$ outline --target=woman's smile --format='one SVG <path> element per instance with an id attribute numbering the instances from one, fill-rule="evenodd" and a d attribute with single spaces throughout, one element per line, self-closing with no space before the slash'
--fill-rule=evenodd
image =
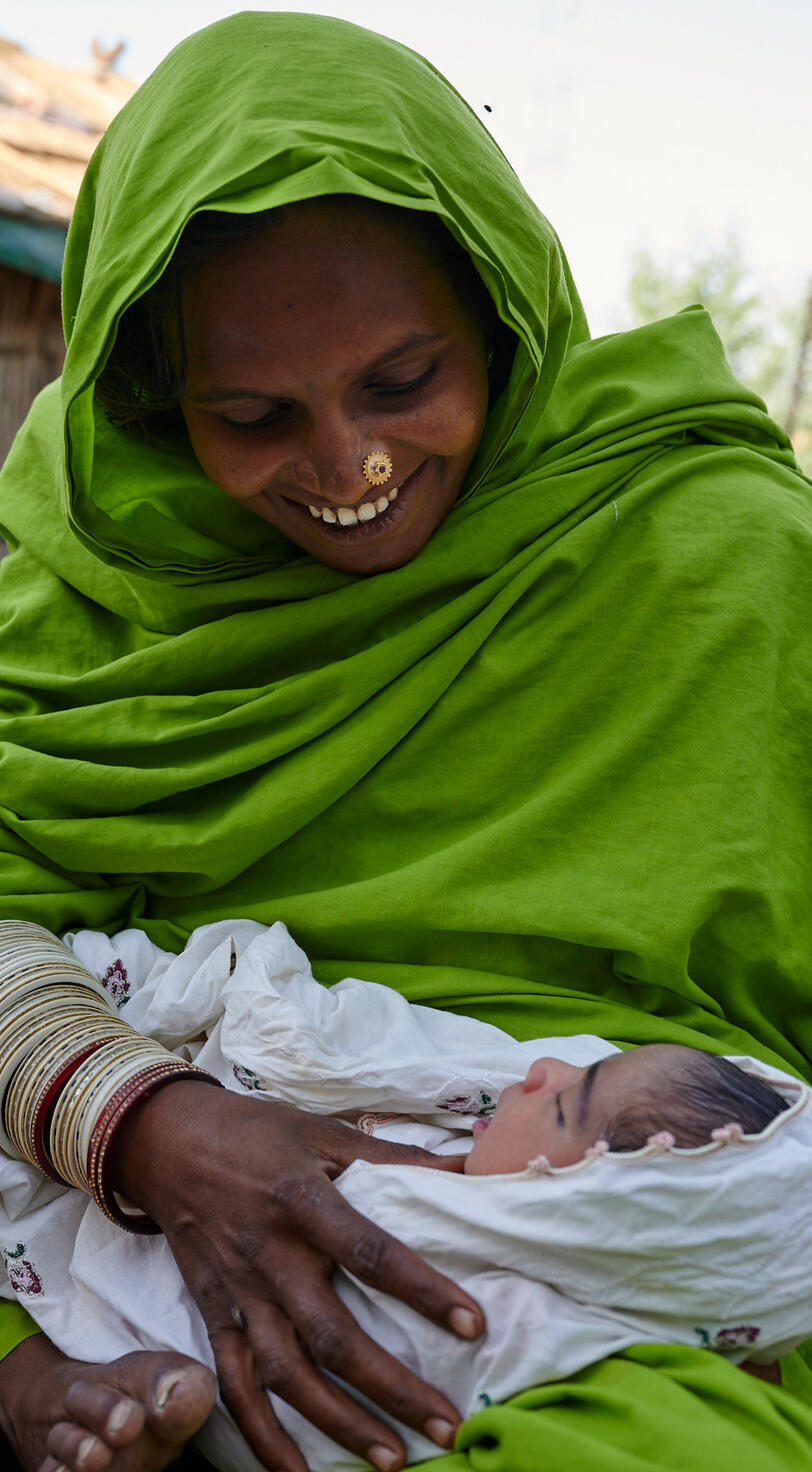
<path id="1" fill-rule="evenodd" d="M 414 514 L 414 503 L 419 497 L 431 494 L 432 484 L 438 477 L 431 475 L 432 461 L 426 460 L 405 478 L 388 489 L 385 485 L 371 488 L 357 504 L 350 506 L 328 502 L 323 499 L 302 501 L 285 496 L 275 497 L 273 491 L 266 494 L 271 507 L 276 498 L 286 502 L 285 510 L 294 507 L 294 514 L 320 524 L 314 529 L 329 539 L 354 543 L 387 536 L 397 531 L 404 519 Z"/>

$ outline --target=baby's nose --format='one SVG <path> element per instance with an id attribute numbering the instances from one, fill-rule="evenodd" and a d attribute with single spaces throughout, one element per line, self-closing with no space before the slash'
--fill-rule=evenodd
<path id="1" fill-rule="evenodd" d="M 534 1061 L 527 1076 L 527 1080 L 534 1088 L 545 1088 L 559 1090 L 576 1082 L 584 1071 L 580 1068 L 559 1059 L 544 1057 Z"/>

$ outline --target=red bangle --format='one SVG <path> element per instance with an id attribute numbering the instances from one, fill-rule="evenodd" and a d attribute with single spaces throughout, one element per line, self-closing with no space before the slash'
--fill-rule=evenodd
<path id="1" fill-rule="evenodd" d="M 134 1234 L 160 1234 L 161 1228 L 145 1214 L 138 1215 L 126 1213 L 118 1204 L 105 1178 L 105 1168 L 110 1147 L 118 1130 L 132 1107 L 159 1089 L 165 1084 L 180 1078 L 192 1078 L 222 1087 L 218 1079 L 193 1065 L 170 1055 L 166 1061 L 150 1065 L 122 1085 L 107 1102 L 94 1127 L 89 1146 L 86 1172 L 91 1193 L 99 1208 L 107 1218 Z"/>
<path id="2" fill-rule="evenodd" d="M 48 1155 L 44 1143 L 50 1123 L 50 1118 L 59 1093 L 79 1066 L 101 1046 L 115 1035 L 109 1035 L 82 1047 L 69 1057 L 57 1072 L 47 1083 L 34 1108 L 29 1129 L 29 1144 L 33 1155 L 43 1173 L 62 1185 L 70 1185 L 55 1169 Z"/>

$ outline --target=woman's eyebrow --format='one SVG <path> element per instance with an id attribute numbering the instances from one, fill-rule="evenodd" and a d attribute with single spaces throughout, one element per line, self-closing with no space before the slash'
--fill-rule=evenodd
<path id="1" fill-rule="evenodd" d="M 447 334 L 443 333 L 425 334 L 413 334 L 395 346 L 387 350 L 361 370 L 359 375 L 372 372 L 417 349 L 436 345 L 443 341 Z M 197 403 L 222 402 L 233 400 L 258 399 L 267 399 L 285 396 L 271 395 L 266 391 L 251 387 L 237 387 L 230 385 L 216 385 L 192 397 L 192 402 Z"/>
<path id="2" fill-rule="evenodd" d="M 195 403 L 202 403 L 249 399 L 266 399 L 276 397 L 262 390 L 248 387 L 242 388 L 227 386 L 216 385 L 204 392 L 194 395 L 191 401 Z"/>
<path id="3" fill-rule="evenodd" d="M 600 1060 L 589 1066 L 584 1077 L 578 1101 L 577 1118 L 577 1124 L 580 1129 L 585 1123 L 589 1105 L 589 1101 L 597 1073 L 603 1060 Z"/>
<path id="4" fill-rule="evenodd" d="M 413 334 L 396 346 L 388 350 L 373 361 L 362 371 L 369 372 L 388 364 L 400 357 L 418 348 L 436 345 L 443 340 L 446 334 L 442 333 L 432 334 Z"/>

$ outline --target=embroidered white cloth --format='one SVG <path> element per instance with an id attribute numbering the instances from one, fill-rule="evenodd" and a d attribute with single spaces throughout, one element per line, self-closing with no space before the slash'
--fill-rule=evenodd
<path id="1" fill-rule="evenodd" d="M 761 1135 L 688 1152 L 653 1146 L 630 1155 L 603 1155 L 549 1174 L 462 1177 L 427 1168 L 354 1164 L 338 1183 L 347 1200 L 463 1285 L 485 1308 L 489 1332 L 474 1346 L 437 1329 L 404 1305 L 338 1272 L 337 1290 L 365 1330 L 426 1381 L 440 1384 L 464 1415 L 536 1383 L 564 1376 L 643 1340 L 701 1344 L 734 1360 L 772 1360 L 812 1335 L 812 1117 L 806 1086 L 749 1059 L 733 1059 L 786 1091 L 792 1107 Z M 232 1089 L 255 1091 L 313 1111 L 357 1119 L 360 1112 L 412 1117 L 377 1127 L 376 1134 L 455 1152 L 471 1144 L 470 1125 L 542 1053 L 585 1065 L 617 1050 L 592 1035 L 519 1043 L 492 1026 L 407 1002 L 385 987 L 347 978 L 329 990 L 314 980 L 306 957 L 284 928 L 236 920 L 198 929 L 179 957 L 159 951 L 137 930 L 113 937 L 83 931 L 67 941 L 116 998 L 132 1025 L 206 1067 Z M 133 1237 L 110 1224 L 86 1196 L 59 1188 L 23 1162 L 0 1158 L 0 1239 L 8 1271 L 7 1296 L 15 1293 L 59 1347 L 72 1357 L 107 1360 L 137 1348 L 172 1348 L 213 1364 L 205 1330 L 163 1238 Z M 365 1467 L 274 1398 L 275 1408 L 314 1472 Z M 205 1454 L 227 1472 L 257 1472 L 259 1465 L 221 1407 L 198 1438 Z M 406 1429 L 410 1461 L 438 1454 L 435 1445 Z"/>

